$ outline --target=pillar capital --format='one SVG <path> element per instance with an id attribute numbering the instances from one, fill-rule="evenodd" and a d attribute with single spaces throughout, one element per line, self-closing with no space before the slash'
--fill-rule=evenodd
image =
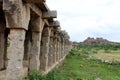
<path id="1" fill-rule="evenodd" d="M 3 9 L 5 13 L 6 23 L 6 27 L 9 28 L 15 28 L 13 29 L 19 28 L 17 29 L 22 28 L 26 30 L 28 29 L 28 26 L 30 18 L 30 8 L 26 5 L 28 4 L 23 4 L 22 0 L 3 0 Z"/>
<path id="2" fill-rule="evenodd" d="M 32 31 L 37 32 L 42 32 L 43 29 L 45 24 L 41 17 L 38 16 L 37 18 L 33 16 L 34 18 L 33 17 L 31 23 L 32 27 Z"/>

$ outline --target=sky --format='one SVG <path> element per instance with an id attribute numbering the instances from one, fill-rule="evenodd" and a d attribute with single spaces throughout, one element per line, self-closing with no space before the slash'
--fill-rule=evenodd
<path id="1" fill-rule="evenodd" d="M 84 40 L 88 37 L 94 37 L 94 38 L 98 37 L 102 37 L 111 41 L 120 42 L 120 0 L 46 0 L 46 2 L 48 6 L 51 10 L 57 10 L 57 20 L 60 21 L 60 25 L 62 29 L 67 31 L 70 37 L 70 40 L 74 41 L 78 41 L 79 42 Z"/>

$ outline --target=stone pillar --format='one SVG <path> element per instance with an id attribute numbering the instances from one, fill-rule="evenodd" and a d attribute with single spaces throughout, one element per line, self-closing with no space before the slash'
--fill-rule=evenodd
<path id="1" fill-rule="evenodd" d="M 61 58 L 61 51 L 62 53 L 61 48 L 61 38 L 59 38 L 59 61 Z M 59 35 L 59 37 L 60 37 L 60 36 Z"/>
<path id="2" fill-rule="evenodd" d="M 57 37 L 56 49 L 56 60 L 58 63 L 59 59 L 59 39 Z"/>
<path id="3" fill-rule="evenodd" d="M 8 61 L 7 71 L 8 77 L 10 77 L 14 79 L 15 78 L 20 77 L 18 76 L 22 75 L 23 66 L 23 62 L 24 48 L 25 33 L 25 30 L 23 29 L 10 29 L 10 34 L 8 36 L 8 41 L 9 45 L 7 49 L 7 53 Z"/>
<path id="4" fill-rule="evenodd" d="M 1 11 L 0 14 L 0 70 L 4 68 L 4 58 L 5 50 L 4 52 L 5 48 L 5 25 L 4 18 L 3 11 L 0 10 Z"/>
<path id="5" fill-rule="evenodd" d="M 57 39 L 54 35 L 53 44 L 53 50 L 54 48 L 53 57 L 53 62 L 54 64 L 57 60 L 57 55 L 56 57 L 57 53 Z"/>
<path id="6" fill-rule="evenodd" d="M 65 57 L 64 56 L 64 39 L 62 37 L 61 48 L 62 48 L 61 51 L 62 51 L 61 54 L 61 58 Z"/>
<path id="7" fill-rule="evenodd" d="M 0 32 L 0 69 L 3 69 L 4 67 L 4 51 L 5 46 L 4 42 L 5 44 L 4 32 Z"/>
<path id="8" fill-rule="evenodd" d="M 66 40 L 65 38 L 64 47 L 64 57 L 67 53 L 67 47 Z"/>
<path id="9" fill-rule="evenodd" d="M 60 37 L 60 59 L 62 59 L 62 42 Z"/>
<path id="10" fill-rule="evenodd" d="M 48 61 L 48 66 L 51 67 L 53 63 L 53 37 L 51 36 L 50 38 L 50 42 L 49 47 L 50 47 L 48 55 L 48 59 L 49 63 Z"/>
<path id="11" fill-rule="evenodd" d="M 29 64 L 30 62 L 29 67 L 30 71 L 37 70 L 39 70 L 40 66 L 40 52 L 41 38 L 43 28 L 44 24 L 42 20 L 39 16 L 37 18 L 34 16 L 38 16 L 36 15 L 32 15 L 31 23 L 32 31 L 32 40 L 30 54 L 30 60 Z"/>
<path id="12" fill-rule="evenodd" d="M 54 36 L 54 32 L 53 27 L 51 27 L 50 40 L 49 47 L 50 47 L 48 55 L 48 62 L 49 60 L 48 65 L 50 67 L 54 64 L 54 60 L 53 55 L 54 57 L 54 50 L 55 52 L 54 47 L 54 41 L 53 40 Z"/>
<path id="13" fill-rule="evenodd" d="M 30 18 L 30 9 L 26 4 L 24 5 L 22 1 L 23 0 L 3 0 L 3 8 L 5 15 L 6 23 L 6 27 L 10 29 L 10 34 L 8 35 L 7 42 L 8 42 L 7 51 L 8 64 L 7 69 L 7 79 L 15 79 L 21 76 L 22 74 L 23 76 L 23 64 L 24 48 L 25 33 L 26 31 L 24 30 L 28 30 L 28 26 Z"/>
<path id="14" fill-rule="evenodd" d="M 26 34 L 24 44 L 24 59 L 23 66 L 28 68 L 29 66 L 29 61 L 31 49 L 32 39 L 32 33 L 30 29 L 27 31 L 26 30 Z"/>
<path id="15" fill-rule="evenodd" d="M 30 53 L 30 64 L 29 65 L 30 71 L 35 70 L 39 70 L 40 64 L 39 55 L 40 57 L 40 47 L 41 33 L 39 32 L 32 32 L 32 41 Z"/>
<path id="16" fill-rule="evenodd" d="M 59 34 L 58 36 L 58 53 L 57 51 L 58 55 L 58 60 L 57 60 L 58 62 L 61 58 L 61 39 Z"/>
<path id="17" fill-rule="evenodd" d="M 40 61 L 40 67 L 42 71 L 46 71 L 48 67 L 48 57 L 49 49 L 50 35 L 50 31 L 51 31 L 49 27 L 45 26 L 42 33 L 41 47 Z"/>

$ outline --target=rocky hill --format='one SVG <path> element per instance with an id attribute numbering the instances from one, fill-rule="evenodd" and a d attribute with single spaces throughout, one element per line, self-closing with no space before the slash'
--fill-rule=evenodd
<path id="1" fill-rule="evenodd" d="M 83 44 L 89 45 L 100 44 L 115 44 L 115 42 L 110 41 L 106 39 L 100 38 L 93 38 L 89 37 L 83 41 Z"/>

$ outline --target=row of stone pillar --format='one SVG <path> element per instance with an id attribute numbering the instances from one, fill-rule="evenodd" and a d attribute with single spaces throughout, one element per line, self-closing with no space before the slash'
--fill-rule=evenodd
<path id="1" fill-rule="evenodd" d="M 65 56 L 68 51 L 67 48 L 68 50 L 67 46 L 70 46 L 64 42 L 64 36 L 59 36 L 60 32 L 56 32 L 49 30 L 49 27 L 43 29 L 42 33 L 40 32 L 30 32 L 29 35 L 31 34 L 32 39 L 27 41 L 24 39 L 27 39 L 26 35 L 25 37 L 26 31 L 23 29 L 10 29 L 10 32 L 7 38 L 7 42 L 5 43 L 9 43 L 7 45 L 6 57 L 8 58 L 7 63 L 8 63 L 6 67 L 7 69 L 7 76 L 12 77 L 10 76 L 15 77 L 23 74 L 23 71 L 22 73 L 24 66 L 23 64 L 25 56 L 28 59 L 25 59 L 27 62 L 25 67 L 28 67 L 30 71 L 35 70 L 40 70 L 45 72 L 46 71 L 52 67 L 55 64 L 65 57 Z M 4 49 L 6 45 L 4 44 L 5 42 L 4 33 L 0 33 L 0 49 L 2 53 L 0 54 L 2 54 L 0 58 L 1 63 L 0 66 L 1 69 L 4 68 L 4 61 L 6 61 L 2 58 L 4 58 Z"/>
<path id="2" fill-rule="evenodd" d="M 5 70 L 6 72 L 6 78 L 7 80 L 11 79 L 15 79 L 19 77 L 25 75 L 23 74 L 29 71 L 38 70 L 45 72 L 45 73 L 52 69 L 53 67 L 63 59 L 71 48 L 71 43 L 70 43 L 68 34 L 64 31 L 62 31 L 59 27 L 61 26 L 56 26 L 53 19 L 49 18 L 50 19 L 43 19 L 41 15 L 37 14 L 39 13 L 42 14 L 46 12 L 44 10 L 43 12 L 36 7 L 36 4 L 31 12 L 30 4 L 24 3 L 20 0 L 15 1 L 13 0 L 4 0 L 3 3 L 3 9 L 4 13 L 0 14 L 5 17 L 3 17 L 3 22 L 1 19 L 0 22 L 0 70 Z M 50 25 L 51 22 L 55 24 Z M 34 11 L 35 9 L 35 13 Z"/>

